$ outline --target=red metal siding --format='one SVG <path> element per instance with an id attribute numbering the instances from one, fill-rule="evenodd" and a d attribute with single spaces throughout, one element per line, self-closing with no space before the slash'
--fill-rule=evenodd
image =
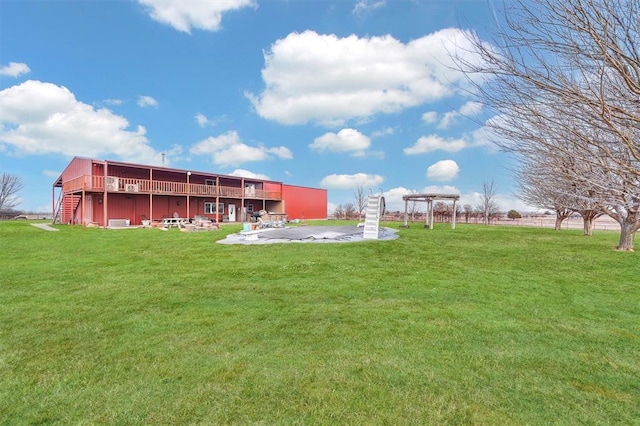
<path id="1" fill-rule="evenodd" d="M 262 188 L 266 191 L 270 191 L 279 192 L 281 191 L 282 184 L 281 183 L 273 182 L 264 182 L 264 188 Z"/>
<path id="2" fill-rule="evenodd" d="M 100 163 L 94 163 L 93 166 L 93 171 L 92 175 L 95 176 L 104 176 L 104 165 Z"/>
<path id="3" fill-rule="evenodd" d="M 61 177 L 63 183 L 75 178 L 85 175 L 91 175 L 92 160 L 83 158 L 75 157 L 63 172 Z"/>
<path id="4" fill-rule="evenodd" d="M 287 213 L 289 220 L 300 219 L 327 219 L 327 190 L 321 189 L 295 186 L 283 184 L 282 187 L 285 211 Z"/>
<path id="5" fill-rule="evenodd" d="M 148 168 L 142 169 L 143 168 L 126 167 L 120 166 L 108 165 L 108 175 L 110 176 L 128 178 L 149 179 L 150 171 Z M 171 180 L 175 179 L 175 173 L 173 177 Z M 183 178 L 186 179 L 186 174 Z M 157 179 L 156 175 L 153 177 Z"/>
<path id="6" fill-rule="evenodd" d="M 129 219 L 132 225 L 141 225 L 141 216 L 149 217 L 149 195 L 115 194 L 111 193 L 107 195 L 107 206 L 109 210 L 109 217 L 106 219 Z M 153 212 L 154 216 L 159 215 L 158 210 L 161 205 L 161 197 L 154 197 L 153 202 Z M 162 218 L 161 214 L 159 217 Z"/>

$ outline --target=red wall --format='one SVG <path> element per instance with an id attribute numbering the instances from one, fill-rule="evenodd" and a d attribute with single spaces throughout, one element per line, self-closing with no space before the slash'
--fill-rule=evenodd
<path id="1" fill-rule="evenodd" d="M 285 213 L 287 213 L 289 220 L 302 219 L 327 219 L 327 191 L 323 189 L 296 186 L 284 184 L 282 186 Z"/>
<path id="2" fill-rule="evenodd" d="M 264 182 L 263 185 L 263 189 L 266 191 L 280 192 L 281 190 L 281 185 L 283 184 L 276 182 Z"/>
<path id="3" fill-rule="evenodd" d="M 141 222 L 141 216 L 145 216 L 149 218 L 149 195 L 132 195 L 116 193 L 108 193 L 107 198 L 109 219 L 129 219 L 132 225 L 139 225 Z M 162 200 L 163 197 L 154 197 L 154 215 L 162 218 L 162 214 L 166 211 L 167 207 L 166 200 Z M 101 203 L 98 207 L 99 211 L 94 213 L 94 217 L 98 216 L 102 220 L 102 207 Z M 96 198 L 103 198 L 102 194 L 93 197 Z"/>
<path id="4" fill-rule="evenodd" d="M 85 175 L 92 175 L 92 160 L 83 158 L 75 157 L 63 172 L 61 177 L 63 183 L 78 177 Z"/>

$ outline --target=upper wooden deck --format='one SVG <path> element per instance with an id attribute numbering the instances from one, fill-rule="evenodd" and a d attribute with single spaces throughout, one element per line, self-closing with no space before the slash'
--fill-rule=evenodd
<path id="1" fill-rule="evenodd" d="M 85 175 L 70 180 L 63 183 L 62 188 L 63 193 L 73 193 L 83 191 L 89 192 L 130 193 L 161 195 L 171 195 L 205 197 L 214 197 L 282 200 L 282 191 L 266 191 L 252 187 L 248 188 L 198 184 L 157 180 L 152 180 L 106 176 Z"/>

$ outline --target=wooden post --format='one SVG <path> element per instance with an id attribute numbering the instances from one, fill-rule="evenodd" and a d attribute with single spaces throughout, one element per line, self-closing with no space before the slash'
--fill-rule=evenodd
<path id="1" fill-rule="evenodd" d="M 452 221 L 452 229 L 455 229 L 456 223 L 456 201 L 454 198 L 453 202 L 453 206 Z"/>
<path id="2" fill-rule="evenodd" d="M 108 210 L 107 203 L 108 205 L 107 186 L 107 180 L 108 172 L 107 167 L 107 162 L 104 162 L 104 168 L 103 191 L 103 223 L 104 229 L 107 229 L 108 225 L 108 220 L 107 216 Z"/>
<path id="3" fill-rule="evenodd" d="M 429 225 L 430 229 L 433 230 L 433 223 L 434 219 L 433 210 L 433 198 L 430 198 L 428 204 L 429 202 L 429 213 L 430 218 L 429 221 L 430 222 Z"/>
<path id="4" fill-rule="evenodd" d="M 150 168 L 149 175 L 150 178 L 149 187 L 149 217 L 150 222 L 152 225 L 154 216 L 153 213 L 153 186 L 154 188 L 153 181 L 153 170 L 154 169 Z"/>
<path id="5" fill-rule="evenodd" d="M 404 222 L 404 227 L 407 228 L 408 228 L 408 200 L 404 199 L 405 203 Z"/>
<path id="6" fill-rule="evenodd" d="M 82 224 L 82 228 L 84 231 L 85 227 L 85 211 L 84 207 L 85 203 L 85 197 L 86 193 L 85 191 L 86 185 L 86 181 L 83 181 L 83 183 L 80 204 L 81 202 L 80 208 L 81 212 L 80 212 Z M 85 178 L 84 178 L 82 179 L 87 179 Z"/>
<path id="7" fill-rule="evenodd" d="M 425 217 L 424 228 L 427 228 L 429 225 L 429 201 L 426 197 L 424 200 L 426 203 L 426 208 Z"/>
<path id="8" fill-rule="evenodd" d="M 216 179 L 216 200 L 215 207 L 216 223 L 220 224 L 219 219 L 218 213 L 219 197 L 219 191 L 220 183 L 219 176 L 217 176 Z"/>
<path id="9" fill-rule="evenodd" d="M 190 192 L 190 178 L 191 172 L 187 170 L 187 175 L 186 182 L 187 180 L 187 185 L 186 192 L 187 190 L 186 201 L 186 212 L 187 220 L 191 219 L 190 218 Z"/>

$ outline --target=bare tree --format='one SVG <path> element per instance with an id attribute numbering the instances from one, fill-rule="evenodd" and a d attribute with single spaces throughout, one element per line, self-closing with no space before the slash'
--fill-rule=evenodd
<path id="1" fill-rule="evenodd" d="M 555 230 L 561 230 L 562 222 L 570 216 L 573 212 L 571 206 L 573 199 L 566 191 L 560 189 L 561 186 L 566 184 L 559 175 L 558 171 L 563 167 L 560 161 L 556 158 L 528 158 L 526 157 L 521 160 L 521 167 L 516 173 L 518 184 L 518 196 L 521 200 L 530 205 L 554 211 L 556 215 Z"/>
<path id="2" fill-rule="evenodd" d="M 483 217 L 483 222 L 486 226 L 489 224 L 491 219 L 496 216 L 499 212 L 499 208 L 496 199 L 496 194 L 497 188 L 493 180 L 489 183 L 483 181 L 480 204 L 477 207 L 477 209 Z"/>
<path id="3" fill-rule="evenodd" d="M 594 220 L 603 215 L 604 213 L 599 209 L 595 206 L 585 206 L 583 207 L 579 207 L 574 210 L 583 218 L 583 232 L 585 236 L 591 236 L 593 232 Z"/>
<path id="4" fill-rule="evenodd" d="M 344 215 L 345 219 L 354 219 L 359 217 L 359 212 L 357 211 L 355 206 L 351 203 L 346 203 L 343 207 L 344 211 Z"/>
<path id="5" fill-rule="evenodd" d="M 0 176 L 0 211 L 13 209 L 18 204 L 19 200 L 17 197 L 18 193 L 23 189 L 23 183 L 21 178 L 15 174 L 7 173 L 3 173 Z"/>
<path id="6" fill-rule="evenodd" d="M 334 216 L 336 219 L 340 219 L 344 218 L 344 209 L 343 205 L 337 205 L 334 211 Z"/>
<path id="7" fill-rule="evenodd" d="M 358 185 L 354 191 L 355 205 L 357 209 L 359 216 L 361 216 L 367 205 L 368 199 L 367 193 L 363 185 Z"/>
<path id="8" fill-rule="evenodd" d="M 570 166 L 560 170 L 558 175 L 572 186 L 558 186 L 557 191 L 586 198 L 600 211 L 606 213 L 619 223 L 621 228 L 618 250 L 633 250 L 634 235 L 640 228 L 640 18 L 640 2 L 632 0 L 512 0 L 505 15 L 506 25 L 498 29 L 491 44 L 481 42 L 474 35 L 470 36 L 476 50 L 483 57 L 483 62 L 472 62 L 457 54 L 458 63 L 475 86 L 480 99 L 497 114 L 487 123 L 497 136 L 494 142 L 523 160 L 558 157 L 572 160 Z M 485 77 L 484 83 L 478 83 L 480 75 Z"/>
<path id="9" fill-rule="evenodd" d="M 469 219 L 473 216 L 474 212 L 473 210 L 473 206 L 469 204 L 465 204 L 463 207 L 464 215 L 466 224 L 467 223 L 469 223 Z"/>
<path id="10" fill-rule="evenodd" d="M 446 203 L 442 201 L 439 201 L 434 204 L 433 208 L 434 218 L 435 222 L 440 222 L 442 223 L 450 221 L 453 213 L 453 209 L 451 204 Z"/>

